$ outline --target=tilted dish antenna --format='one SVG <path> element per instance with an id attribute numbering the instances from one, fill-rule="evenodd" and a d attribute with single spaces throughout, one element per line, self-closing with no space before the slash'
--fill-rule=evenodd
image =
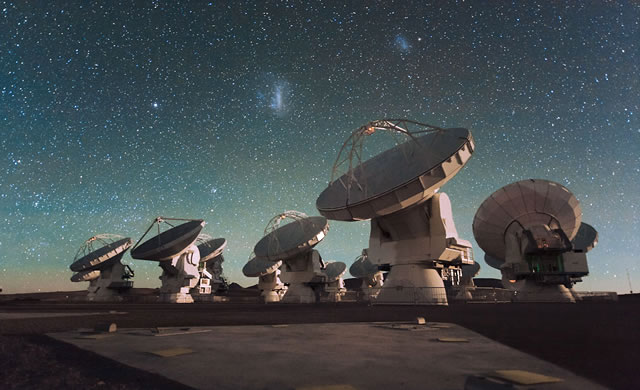
<path id="1" fill-rule="evenodd" d="M 467 129 L 444 129 L 430 125 L 404 119 L 390 119 L 370 122 L 354 131 L 343 145 L 333 166 L 331 180 L 328 186 L 318 197 L 316 205 L 321 214 L 332 220 L 350 221 L 365 220 L 393 213 L 421 202 L 429 198 L 464 166 L 473 152 L 474 144 L 471 134 Z M 405 141 L 363 162 L 362 146 L 366 137 L 378 131 L 384 131 L 400 136 Z M 348 171 L 337 178 L 341 166 Z"/>
<path id="2" fill-rule="evenodd" d="M 117 262 L 122 258 L 124 254 L 131 246 L 132 242 L 131 238 L 125 238 L 121 236 L 113 234 L 99 234 L 88 239 L 78 250 L 70 267 L 71 270 L 75 272 L 92 269 L 102 269 L 108 267 L 113 263 Z"/>
<path id="3" fill-rule="evenodd" d="M 281 245 L 280 241 L 280 237 L 284 235 L 283 233 L 275 234 L 271 234 L 275 231 L 287 224 L 295 223 L 299 226 L 292 226 L 290 230 L 303 230 L 305 221 L 309 217 L 304 213 L 293 210 L 288 210 L 271 218 L 268 222 L 264 230 L 263 235 L 264 237 L 268 237 L 267 241 L 268 249 L 271 253 L 279 253 L 283 251 L 286 252 Z M 306 248 L 300 248 L 304 250 Z"/>
<path id="4" fill-rule="evenodd" d="M 261 292 L 261 298 L 266 303 L 275 302 L 279 302 L 285 294 L 288 288 L 282 282 L 279 277 L 281 272 L 279 269 L 282 264 L 282 259 L 274 262 L 270 260 L 258 258 L 252 253 L 248 261 L 242 269 L 243 274 L 248 277 L 258 277 L 258 287 Z"/>
<path id="5" fill-rule="evenodd" d="M 327 277 L 327 282 L 331 282 L 335 281 L 339 279 L 345 274 L 346 270 L 346 264 L 341 262 L 328 262 L 325 267 L 324 272 Z"/>
<path id="6" fill-rule="evenodd" d="M 318 301 L 321 295 L 327 293 L 327 276 L 324 272 L 326 266 L 317 250 L 313 249 L 318 243 L 324 239 L 329 229 L 327 218 L 320 216 L 309 217 L 302 213 L 291 211 L 287 211 L 276 216 L 270 220 L 265 229 L 265 236 L 254 246 L 254 254 L 257 259 L 275 262 L 281 259 L 283 263 L 280 268 L 282 281 L 289 286 L 282 302 L 288 303 L 310 303 Z M 284 225 L 284 220 L 291 220 Z M 342 294 L 342 289 L 337 293 Z"/>
<path id="7" fill-rule="evenodd" d="M 479 207 L 473 220 L 473 233 L 478 244 L 485 252 L 485 261 L 491 266 L 500 268 L 505 286 L 517 290 L 516 299 L 526 301 L 554 301 L 575 302 L 575 296 L 569 288 L 589 273 L 585 253 L 597 242 L 597 232 L 591 226 L 581 223 L 582 213 L 578 200 L 568 189 L 558 183 L 541 179 L 529 179 L 512 183 L 499 189 L 488 197 Z"/>
<path id="8" fill-rule="evenodd" d="M 327 219 L 319 216 L 309 217 L 299 212 L 287 211 L 272 218 L 268 223 L 264 231 L 265 233 L 264 237 L 255 245 L 254 250 L 256 257 L 267 259 L 272 261 L 285 260 L 305 253 L 309 251 L 324 239 L 329 229 L 329 225 Z M 290 220 L 289 223 L 284 224 L 284 220 Z"/>
<path id="9" fill-rule="evenodd" d="M 134 259 L 156 261 L 167 261 L 179 255 L 194 243 L 205 224 L 204 220 L 200 219 L 187 219 L 175 218 L 157 217 L 134 246 L 131 250 L 131 255 Z M 140 243 L 154 226 L 157 228 L 157 235 L 140 244 Z M 181 224 L 175 226 L 172 221 L 187 221 Z M 171 227 L 162 233 L 161 229 L 164 225 Z"/>
<path id="10" fill-rule="evenodd" d="M 343 276 L 346 271 L 346 264 L 342 262 L 327 262 L 323 271 L 325 278 L 324 292 L 327 296 L 327 300 L 331 302 L 340 302 L 346 293 L 345 282 L 344 284 Z"/>
<path id="11" fill-rule="evenodd" d="M 76 282 L 90 281 L 87 299 L 101 301 L 122 300 L 121 293 L 133 287 L 133 282 L 128 280 L 135 275 L 130 267 L 121 263 L 121 259 L 132 244 L 132 240 L 115 234 L 100 234 L 87 239 L 78 250 L 70 267 L 71 271 L 78 272 L 71 277 L 71 281 Z"/>
<path id="12" fill-rule="evenodd" d="M 575 237 L 573 238 L 572 243 L 575 251 L 588 252 L 596 246 L 598 242 L 598 232 L 590 225 L 582 222 Z"/>
<path id="13" fill-rule="evenodd" d="M 554 229 L 561 228 L 569 240 L 573 239 L 577 233 L 581 222 L 582 212 L 578 201 L 570 191 L 560 184 L 548 180 L 530 179 L 512 183 L 503 187 L 492 194 L 481 204 L 475 215 L 473 223 L 473 233 L 479 246 L 490 256 L 497 259 L 505 259 L 505 242 L 504 237 L 509 229 L 526 229 L 531 226 L 542 224 Z"/>
<path id="14" fill-rule="evenodd" d="M 281 260 L 274 262 L 264 259 L 260 259 L 254 257 L 248 261 L 245 265 L 242 270 L 243 274 L 248 277 L 258 277 L 268 275 L 274 273 L 282 264 Z"/>
<path id="15" fill-rule="evenodd" d="M 190 219 L 157 217 L 134 246 L 131 251 L 131 256 L 135 259 L 153 261 L 157 261 L 162 269 L 160 295 L 161 301 L 175 303 L 193 303 L 193 298 L 190 294 L 190 289 L 194 288 L 198 283 L 200 276 L 199 268 L 200 254 L 198 247 L 194 244 L 205 224 L 203 219 Z M 145 237 L 155 226 L 157 230 L 157 235 L 140 244 Z M 174 226 L 175 221 L 182 221 L 183 223 Z M 162 232 L 162 227 L 168 227 L 170 228 Z"/>
<path id="16" fill-rule="evenodd" d="M 361 295 L 361 300 L 369 301 L 376 298 L 380 291 L 384 283 L 384 278 L 383 273 L 380 269 L 379 266 L 370 262 L 367 255 L 366 249 L 360 256 L 359 255 L 349 269 L 349 273 L 353 276 L 362 280 Z"/>
<path id="17" fill-rule="evenodd" d="M 474 261 L 472 264 L 463 264 L 461 267 L 462 273 L 460 282 L 458 288 L 458 292 L 456 296 L 457 299 L 469 300 L 473 299 L 473 293 L 475 290 L 475 285 L 473 279 L 479 272 L 481 267 L 479 263 Z"/>
<path id="18" fill-rule="evenodd" d="M 203 263 L 222 255 L 223 252 L 227 245 L 227 240 L 224 238 L 214 238 L 209 235 L 204 233 L 200 233 L 197 237 L 195 243 L 199 250 L 200 254 L 200 262 Z"/>
<path id="19" fill-rule="evenodd" d="M 222 254 L 227 245 L 227 240 L 223 238 L 216 238 L 204 233 L 200 233 L 197 237 L 195 242 L 200 254 L 200 265 L 199 263 L 200 278 L 197 286 L 191 291 L 192 295 L 197 295 L 199 299 L 206 300 L 204 296 L 210 295 L 213 292 L 224 292 L 227 288 L 227 282 L 223 275 L 222 263 L 224 262 L 224 258 Z"/>
<path id="20" fill-rule="evenodd" d="M 403 293 L 391 293 L 391 289 L 383 289 L 375 303 L 400 303 L 406 301 L 428 304 L 447 304 L 442 278 L 460 280 L 460 264 L 472 261 L 471 244 L 459 238 L 453 220 L 450 203 L 446 194 L 436 192 L 466 164 L 474 151 L 474 141 L 469 130 L 462 128 L 446 129 L 405 119 L 384 119 L 370 122 L 354 131 L 344 143 L 333 166 L 331 181 L 315 202 L 319 213 L 331 220 L 352 221 L 372 219 L 369 252 L 369 260 L 380 267 L 391 268 L 386 284 Z M 404 141 L 366 160 L 362 156 L 364 139 L 379 131 L 387 132 Z M 338 176 L 343 169 L 347 172 Z"/>
<path id="21" fill-rule="evenodd" d="M 415 140 L 415 135 L 424 132 L 439 130 L 437 127 L 406 120 L 376 120 L 362 126 L 352 133 L 349 137 L 343 144 L 334 163 L 332 170 L 331 183 L 337 180 L 349 193 L 352 186 L 357 186 L 358 190 L 366 194 L 368 187 L 362 162 L 365 140 L 370 136 L 379 131 L 386 132 L 395 138 L 396 143 L 400 143 L 410 138 Z M 424 128 L 414 133 L 408 130 L 410 124 L 424 126 Z M 359 169 L 359 175 L 356 175 L 355 168 Z M 344 175 L 340 172 L 347 170 Z M 358 180 L 365 180 L 362 183 Z"/>
<path id="22" fill-rule="evenodd" d="M 357 278 L 366 278 L 375 274 L 378 272 L 381 272 L 378 266 L 374 264 L 369 261 L 367 255 L 359 255 L 349 269 L 351 275 Z"/>

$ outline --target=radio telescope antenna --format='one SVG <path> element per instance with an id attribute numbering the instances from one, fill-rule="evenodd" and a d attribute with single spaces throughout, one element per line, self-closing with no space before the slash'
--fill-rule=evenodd
<path id="1" fill-rule="evenodd" d="M 362 299 L 369 301 L 376 298 L 384 284 L 384 280 L 383 273 L 376 264 L 369 261 L 366 248 L 361 255 L 356 258 L 356 259 L 349 269 L 351 275 L 362 280 Z"/>
<path id="2" fill-rule="evenodd" d="M 560 184 L 551 181 L 538 179 L 530 179 L 512 183 L 499 189 L 488 197 L 479 207 L 473 220 L 473 232 L 478 244 L 485 252 L 485 260 L 490 266 L 501 269 L 504 286 L 517 290 L 516 299 L 523 301 L 534 301 L 575 302 L 575 295 L 571 290 L 572 285 L 580 281 L 582 277 L 588 275 L 588 270 L 586 254 L 597 244 L 598 234 L 590 225 L 581 222 L 582 213 L 578 200 L 569 190 Z"/>
<path id="3" fill-rule="evenodd" d="M 462 272 L 461 279 L 459 283 L 459 289 L 456 298 L 466 300 L 470 300 L 474 298 L 472 292 L 475 291 L 475 285 L 473 279 L 479 272 L 481 267 L 479 263 L 474 261 L 472 264 L 463 264 L 461 268 L 462 268 Z"/>
<path id="4" fill-rule="evenodd" d="M 207 262 L 221 255 L 226 247 L 227 245 L 227 240 L 223 238 L 214 238 L 208 234 L 204 233 L 200 233 L 197 237 L 195 243 L 199 250 L 201 255 L 200 260 L 201 264 Z"/>
<path id="5" fill-rule="evenodd" d="M 299 223 L 309 217 L 305 214 L 294 210 L 288 210 L 271 218 L 268 222 L 264 230 L 263 235 L 270 237 L 269 247 L 274 249 L 276 251 L 280 251 L 281 249 L 279 238 L 280 236 L 277 234 L 270 234 L 281 226 L 287 223 Z"/>
<path id="6" fill-rule="evenodd" d="M 289 211 L 277 215 L 271 219 L 265 228 L 265 236 L 255 245 L 254 250 L 256 257 L 266 258 L 272 261 L 283 260 L 307 252 L 324 239 L 329 229 L 328 220 L 323 217 L 308 217 L 303 213 Z M 285 224 L 282 222 L 288 219 L 292 221 Z"/>
<path id="7" fill-rule="evenodd" d="M 258 287 L 261 292 L 261 298 L 263 302 L 268 303 L 281 301 L 287 290 L 287 286 L 281 281 L 279 277 L 281 273 L 279 269 L 282 264 L 282 260 L 274 262 L 269 260 L 256 258 L 254 253 L 252 252 L 247 263 L 245 265 L 242 270 L 243 274 L 248 277 L 258 277 Z"/>
<path id="8" fill-rule="evenodd" d="M 223 269 L 222 265 L 224 258 L 222 254 L 227 245 L 227 240 L 223 238 L 216 238 L 204 233 L 200 233 L 196 239 L 195 244 L 200 252 L 200 261 L 199 266 L 200 278 L 196 287 L 192 289 L 191 294 L 199 300 L 208 300 L 204 298 L 212 293 L 223 292 L 228 288 L 226 280 L 223 274 Z"/>
<path id="9" fill-rule="evenodd" d="M 87 239 L 77 251 L 70 269 L 76 273 L 71 277 L 71 281 L 76 282 L 90 281 L 86 300 L 95 301 L 108 301 L 121 300 L 123 292 L 133 287 L 133 282 L 128 280 L 134 276 L 133 270 L 127 265 L 122 264 L 121 260 L 125 253 L 131 247 L 132 239 L 113 234 L 100 234 Z"/>
<path id="10" fill-rule="evenodd" d="M 330 282 L 332 286 L 341 284 L 336 280 L 329 280 L 334 273 L 338 271 L 337 265 L 332 266 L 331 275 L 325 273 L 327 264 L 323 261 L 318 251 L 313 248 L 324 239 L 329 229 L 329 225 L 326 217 L 316 216 L 309 217 L 302 213 L 294 211 L 288 211 L 277 215 L 269 221 L 265 230 L 265 235 L 254 247 L 255 260 L 250 260 L 250 264 L 268 264 L 261 262 L 266 261 L 273 263 L 280 261 L 283 263 L 280 267 L 282 281 L 289 287 L 281 302 L 288 303 L 310 303 L 317 302 L 322 294 L 330 294 L 327 289 Z M 287 224 L 282 223 L 287 219 L 293 220 Z M 337 295 L 344 292 L 338 288 Z M 340 299 L 335 295 L 329 299 Z M 248 273 L 253 268 L 247 268 Z"/>
<path id="11" fill-rule="evenodd" d="M 322 271 L 326 278 L 324 287 L 324 291 L 327 296 L 327 300 L 331 302 L 340 302 L 346 293 L 345 282 L 344 284 L 343 276 L 346 271 L 346 264 L 342 262 L 334 262 L 330 261 L 325 264 L 325 269 Z"/>
<path id="12" fill-rule="evenodd" d="M 343 145 L 333 166 L 331 180 L 326 188 L 318 197 L 315 205 L 322 215 L 331 220 L 344 221 L 371 220 L 371 231 L 367 259 L 381 268 L 390 269 L 385 285 L 375 303 L 400 303 L 447 304 L 443 278 L 455 283 L 460 280 L 462 264 L 472 264 L 471 243 L 458 237 L 448 196 L 437 191 L 462 169 L 474 152 L 474 140 L 469 130 L 462 128 L 446 129 L 405 119 L 384 119 L 370 122 L 354 131 Z M 366 160 L 362 154 L 364 139 L 378 131 L 388 132 L 404 141 Z M 346 167 L 346 173 L 336 177 Z"/>
<path id="13" fill-rule="evenodd" d="M 162 269 L 160 295 L 161 301 L 175 303 L 193 303 L 193 298 L 190 294 L 190 290 L 198 284 L 200 273 L 198 269 L 200 261 L 200 252 L 195 242 L 205 224 L 204 220 L 198 219 L 189 219 L 157 217 L 131 250 L 131 256 L 135 259 L 142 260 L 157 261 Z M 143 239 L 153 227 L 157 227 L 157 235 L 140 244 Z M 176 225 L 167 221 L 182 221 L 182 224 Z M 170 226 L 169 230 L 161 231 L 161 227 Z"/>

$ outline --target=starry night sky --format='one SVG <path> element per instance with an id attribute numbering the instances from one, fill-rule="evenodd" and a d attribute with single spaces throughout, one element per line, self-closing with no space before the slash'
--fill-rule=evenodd
<path id="1" fill-rule="evenodd" d="M 181 2 L 170 0 L 135 2 L 0 2 L 0 283 L 5 293 L 81 289 L 87 284 L 72 284 L 68 267 L 82 242 L 98 233 L 116 233 L 138 239 L 156 216 L 202 218 L 208 223 L 203 232 L 229 240 L 224 269 L 229 279 L 246 286 L 257 282 L 242 276 L 241 270 L 271 216 L 292 209 L 318 216 L 314 201 L 331 178 L 331 167 L 342 144 L 352 131 L 372 119 L 406 118 L 443 127 L 466 127 L 472 131 L 478 148 L 466 167 L 441 190 L 450 195 L 459 234 L 473 243 L 482 277 L 499 277 L 499 272 L 486 266 L 471 233 L 472 218 L 481 202 L 498 188 L 524 178 L 544 178 L 566 185 L 581 202 L 585 220 L 600 232 L 600 243 L 588 256 L 591 273 L 576 289 L 628 292 L 627 268 L 636 291 L 640 289 L 640 212 L 640 6 L 637 2 L 491 1 L 441 1 L 429 6 L 422 1 L 341 2 L 277 1 Z M 340 260 L 350 265 L 368 243 L 369 222 L 332 222 L 328 236 L 317 248 L 326 260 Z M 135 287 L 159 287 L 157 263 L 132 260 L 128 254 L 123 259 L 136 270 Z"/>

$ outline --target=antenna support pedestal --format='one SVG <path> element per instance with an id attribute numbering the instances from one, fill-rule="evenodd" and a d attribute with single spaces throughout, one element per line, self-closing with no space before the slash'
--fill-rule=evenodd
<path id="1" fill-rule="evenodd" d="M 120 301 L 124 300 L 121 293 L 133 287 L 133 282 L 127 281 L 122 277 L 126 275 L 125 266 L 119 261 L 109 267 L 100 271 L 100 275 L 97 279 L 91 280 L 89 285 L 86 299 L 89 301 L 102 302 L 109 302 Z"/>
<path id="2" fill-rule="evenodd" d="M 311 250 L 307 252 L 285 260 L 281 268 L 282 272 L 280 276 L 282 280 L 288 287 L 288 289 L 282 300 L 283 303 L 313 303 L 317 302 L 319 294 L 310 285 L 314 280 L 323 275 L 321 272 L 321 258 L 317 250 Z"/>
<path id="3" fill-rule="evenodd" d="M 285 295 L 287 291 L 287 286 L 284 285 L 280 279 L 281 270 L 277 269 L 274 272 L 259 276 L 258 287 L 261 291 L 261 298 L 264 303 L 269 303 L 280 302 Z"/>
<path id="4" fill-rule="evenodd" d="M 448 196 L 443 193 L 438 193 L 425 202 L 390 215 L 372 219 L 369 247 L 367 251 L 369 261 L 381 267 L 390 266 L 390 271 L 375 303 L 382 304 L 406 303 L 432 305 L 447 305 L 447 295 L 444 285 L 443 278 L 451 279 L 451 275 L 459 275 L 462 264 L 474 264 L 471 255 L 471 244 L 459 238 L 453 220 L 451 206 Z M 455 284 L 459 278 L 451 281 Z"/>
<path id="5" fill-rule="evenodd" d="M 200 275 L 198 268 L 200 257 L 199 250 L 195 245 L 191 245 L 179 255 L 169 261 L 161 262 L 160 267 L 164 270 L 159 279 L 163 282 L 160 291 L 160 301 L 168 303 L 193 303 L 194 301 L 190 293 L 191 289 L 195 287 L 198 283 Z"/>

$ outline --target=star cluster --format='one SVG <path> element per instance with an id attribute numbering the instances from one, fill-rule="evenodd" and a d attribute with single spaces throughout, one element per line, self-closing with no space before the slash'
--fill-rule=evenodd
<path id="1" fill-rule="evenodd" d="M 628 291 L 626 271 L 635 285 L 640 285 L 638 261 L 640 220 L 640 6 L 633 2 L 451 1 L 428 4 L 419 0 L 346 3 L 329 1 L 203 2 L 153 0 L 141 2 L 49 2 L 36 7 L 24 2 L 4 2 L 0 7 L 0 111 L 0 284 L 6 292 L 73 289 L 68 268 L 76 251 L 87 238 L 99 233 L 116 233 L 138 239 L 157 215 L 206 219 L 205 233 L 229 239 L 223 268 L 230 279 L 244 285 L 255 283 L 240 272 L 270 217 L 290 208 L 316 216 L 315 200 L 328 183 L 337 153 L 350 132 L 368 121 L 387 117 L 406 118 L 441 126 L 470 128 L 478 147 L 468 165 L 442 189 L 450 195 L 460 237 L 473 241 L 471 225 L 476 209 L 485 198 L 500 187 L 528 177 L 554 180 L 568 187 L 581 202 L 585 220 L 600 232 L 600 244 L 589 254 L 590 274 L 578 289 Z M 350 263 L 368 243 L 369 223 L 333 223 L 326 239 L 318 248 L 325 258 Z M 149 262 L 134 261 L 127 255 L 124 259 L 136 270 L 136 287 L 158 287 L 159 267 Z M 481 277 L 498 277 L 498 272 L 483 264 L 481 250 L 475 245 L 476 258 L 482 266 Z"/>

